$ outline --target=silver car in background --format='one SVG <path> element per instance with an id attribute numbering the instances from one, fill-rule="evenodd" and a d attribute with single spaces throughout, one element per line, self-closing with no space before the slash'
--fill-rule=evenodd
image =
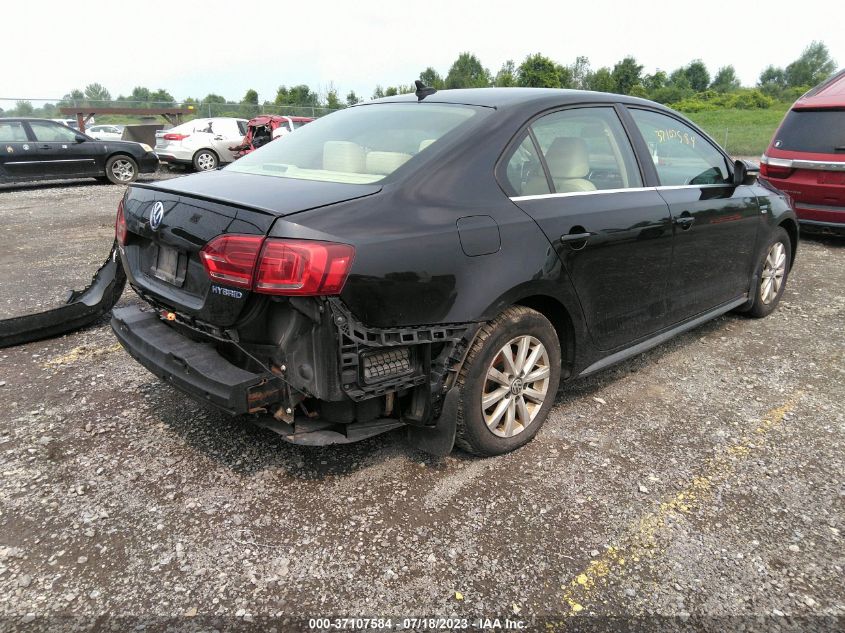
<path id="1" fill-rule="evenodd" d="M 196 119 L 169 129 L 156 132 L 155 151 L 162 162 L 192 166 L 196 171 L 207 171 L 216 169 L 219 165 L 235 161 L 235 156 L 228 148 L 242 142 L 247 130 L 248 120 L 228 117 Z"/>
<path id="2" fill-rule="evenodd" d="M 121 140 L 123 137 L 124 126 L 117 124 L 103 124 L 99 125 L 96 125 L 86 128 L 86 134 L 89 136 L 98 140 Z"/>

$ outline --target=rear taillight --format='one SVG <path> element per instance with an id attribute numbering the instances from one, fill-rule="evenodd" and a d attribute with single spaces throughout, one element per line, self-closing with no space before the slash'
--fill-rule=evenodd
<path id="1" fill-rule="evenodd" d="M 339 294 L 345 282 L 354 256 L 354 248 L 350 245 L 326 242 L 267 238 L 259 261 L 254 288 L 257 292 L 279 295 L 324 295 Z"/>
<path id="2" fill-rule="evenodd" d="M 780 178 L 787 178 L 794 172 L 793 161 L 789 159 L 772 158 L 764 154 L 761 158 L 760 171 L 761 175 L 765 177 Z"/>
<path id="3" fill-rule="evenodd" d="M 124 204 L 122 199 L 119 203 L 117 213 L 115 225 L 115 235 L 118 242 L 122 247 L 126 244 L 127 234 L 127 229 L 124 212 Z"/>
<path id="4" fill-rule="evenodd" d="M 172 133 L 168 133 L 163 136 L 163 140 L 174 141 L 180 141 L 185 139 L 189 137 L 189 134 Z"/>
<path id="5" fill-rule="evenodd" d="M 252 288 L 253 272 L 264 238 L 260 236 L 225 235 L 218 237 L 206 244 L 200 252 L 200 257 L 211 279 L 218 282 L 243 288 Z"/>
<path id="6" fill-rule="evenodd" d="M 342 289 L 350 269 L 354 255 L 354 248 L 350 245 L 318 241 L 266 238 L 258 236 L 224 235 L 214 239 L 201 250 L 200 257 L 211 279 L 224 284 L 251 289 L 259 293 L 292 296 L 338 294 Z"/>

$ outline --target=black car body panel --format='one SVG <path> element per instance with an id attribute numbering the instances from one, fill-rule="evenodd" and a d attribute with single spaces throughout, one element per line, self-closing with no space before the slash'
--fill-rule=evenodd
<path id="1" fill-rule="evenodd" d="M 281 423 L 295 425 L 300 416 L 335 423 L 335 430 L 392 418 L 423 428 L 434 428 L 443 400 L 480 325 L 517 303 L 543 312 L 556 328 L 562 343 L 564 378 L 589 373 L 725 311 L 748 303 L 754 284 L 755 257 L 776 227 L 785 226 L 797 247 L 797 222 L 786 196 L 754 182 L 662 185 L 658 172 L 684 161 L 655 156 L 627 109 L 635 107 L 667 116 L 719 153 L 731 177 L 731 160 L 698 128 L 664 107 L 635 98 L 574 91 L 518 89 L 445 90 L 425 98 L 425 103 L 471 104 L 490 110 L 478 125 L 436 144 L 375 184 L 337 184 L 228 172 L 193 175 L 163 183 L 131 186 L 124 201 L 130 238 L 121 253 L 130 283 L 147 301 L 181 328 L 199 341 L 226 341 L 220 353 L 237 366 L 258 361 L 268 377 L 281 377 L 288 392 L 266 408 Z M 520 194 L 506 180 L 504 166 L 534 120 L 570 107 L 610 109 L 630 142 L 636 186 L 572 193 Z M 341 294 L 335 297 L 273 297 L 251 292 L 216 294 L 196 255 L 211 238 L 228 233 L 338 242 L 355 246 L 355 258 Z M 154 253 L 161 245 L 176 248 L 187 260 L 187 275 L 181 288 L 150 275 Z M 167 208 L 158 231 L 149 228 L 149 209 L 160 200 Z M 382 100 L 414 108 L 418 99 L 411 95 Z M 399 368 L 385 378 L 372 378 L 372 366 Z M 380 101 L 356 107 L 379 108 Z M 598 174 L 606 182 L 616 175 Z"/>
<path id="2" fill-rule="evenodd" d="M 131 157 L 137 164 L 139 173 L 154 173 L 158 167 L 158 156 L 152 151 L 147 151 L 138 143 L 126 141 L 104 141 L 96 140 L 66 126 L 48 120 L 24 118 L 2 118 L 0 122 L 7 124 L 19 124 L 14 135 L 0 141 L 0 182 L 18 182 L 51 179 L 61 179 L 106 176 L 106 163 L 111 156 L 122 155 Z M 35 123 L 48 124 L 66 131 L 70 140 L 62 141 L 39 141 L 32 128 Z"/>

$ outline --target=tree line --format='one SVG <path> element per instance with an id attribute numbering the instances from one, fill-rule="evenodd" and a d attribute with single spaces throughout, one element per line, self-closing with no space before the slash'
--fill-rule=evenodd
<path id="1" fill-rule="evenodd" d="M 571 64 L 564 65 L 540 53 L 529 54 L 519 65 L 508 59 L 495 74 L 485 67 L 476 55 L 470 52 L 461 53 L 443 77 L 434 67 L 426 67 L 418 77 L 425 85 L 438 89 L 492 87 L 526 87 L 578 89 L 618 93 L 646 98 L 689 112 L 726 108 L 752 109 L 769 107 L 777 101 L 793 101 L 811 87 L 830 77 L 837 67 L 825 43 L 814 41 L 806 47 L 798 58 L 783 68 L 768 66 L 762 71 L 754 87 L 742 87 L 733 65 L 720 67 L 713 74 L 700 58 L 669 72 L 659 69 L 648 75 L 634 56 L 627 56 L 613 65 L 592 69 L 588 57 L 579 55 Z M 343 99 L 332 82 L 322 90 L 315 90 L 307 85 L 279 86 L 273 100 L 260 102 L 258 92 L 248 89 L 240 101 L 230 101 L 217 94 L 211 93 L 202 98 L 188 98 L 178 102 L 167 90 L 137 87 L 128 95 L 113 99 L 107 89 L 99 83 L 92 83 L 81 89 L 70 90 L 57 104 L 48 103 L 37 108 L 27 101 L 20 101 L 4 115 L 59 117 L 58 108 L 63 106 L 116 107 L 193 107 L 199 116 L 235 116 L 248 118 L 263 113 L 315 116 L 362 102 L 364 98 L 350 90 Z M 412 84 L 384 87 L 378 84 L 371 95 L 372 99 L 414 92 Z"/>

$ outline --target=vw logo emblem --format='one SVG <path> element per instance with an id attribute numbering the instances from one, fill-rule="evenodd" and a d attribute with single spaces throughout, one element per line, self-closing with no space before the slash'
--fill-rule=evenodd
<path id="1" fill-rule="evenodd" d="M 163 203 L 159 201 L 156 201 L 153 206 L 150 215 L 149 223 L 152 230 L 157 230 L 161 224 L 163 217 L 164 212 Z"/>

